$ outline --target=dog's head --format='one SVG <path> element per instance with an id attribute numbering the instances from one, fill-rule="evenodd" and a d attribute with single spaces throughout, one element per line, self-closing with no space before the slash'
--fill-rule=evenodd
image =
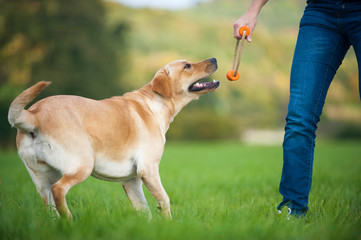
<path id="1" fill-rule="evenodd" d="M 208 77 L 216 71 L 218 67 L 217 65 L 217 61 L 214 57 L 197 63 L 192 63 L 185 60 L 180 60 L 174 61 L 168 64 L 158 71 L 153 79 L 151 83 L 152 89 L 154 91 L 161 95 L 165 98 L 186 98 L 190 100 L 196 99 L 200 96 L 204 94 L 215 90 L 219 87 L 220 83 L 219 81 L 205 82 L 201 82 L 201 80 Z"/>

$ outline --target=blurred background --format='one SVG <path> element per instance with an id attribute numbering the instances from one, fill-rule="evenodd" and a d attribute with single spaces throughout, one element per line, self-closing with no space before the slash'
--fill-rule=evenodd
<path id="1" fill-rule="evenodd" d="M 245 43 L 240 67 L 241 79 L 235 82 L 230 82 L 224 77 L 231 67 L 235 42 L 232 25 L 246 10 L 252 0 L 238 0 L 138 1 L 124 0 L 114 1 L 92 0 L 0 0 L 0 147 L 14 147 L 16 130 L 11 129 L 7 121 L 7 111 L 12 100 L 25 88 L 41 80 L 54 82 L 40 97 L 57 94 L 71 94 L 100 99 L 122 94 L 141 87 L 150 81 L 158 69 L 169 62 L 178 59 L 185 59 L 195 62 L 214 57 L 218 59 L 219 69 L 212 77 L 221 81 L 221 86 L 216 92 L 202 96 L 199 100 L 193 102 L 180 112 L 172 124 L 167 134 L 168 141 L 185 140 L 237 140 L 252 143 L 279 144 L 282 140 L 289 93 L 289 77 L 293 52 L 296 41 L 299 21 L 307 0 L 285 0 L 269 1 L 259 15 L 258 24 L 251 44 Z M 318 130 L 319 137 L 342 139 L 349 138 L 361 138 L 361 108 L 358 90 L 358 73 L 356 57 L 351 47 L 331 86 Z"/>

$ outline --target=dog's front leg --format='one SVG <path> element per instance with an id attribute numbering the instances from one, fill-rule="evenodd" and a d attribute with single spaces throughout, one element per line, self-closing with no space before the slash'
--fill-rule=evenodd
<path id="1" fill-rule="evenodd" d="M 139 176 L 144 183 L 147 188 L 153 196 L 154 196 L 158 203 L 158 208 L 161 214 L 171 221 L 172 218 L 170 208 L 170 200 L 167 194 L 162 185 L 158 169 L 158 164 L 151 164 L 139 170 L 138 173 Z"/>
<path id="2" fill-rule="evenodd" d="M 145 197 L 144 194 L 142 187 L 142 180 L 138 177 L 135 178 L 127 181 L 123 181 L 122 185 L 132 205 L 135 209 L 137 211 L 143 212 L 147 214 L 148 215 L 148 219 L 151 220 L 152 216 Z"/>

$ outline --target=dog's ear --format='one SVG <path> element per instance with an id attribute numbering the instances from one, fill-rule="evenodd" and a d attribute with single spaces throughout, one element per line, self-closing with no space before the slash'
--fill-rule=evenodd
<path id="1" fill-rule="evenodd" d="M 163 69 L 159 71 L 158 71 L 153 79 L 151 83 L 152 89 L 153 91 L 158 93 L 163 96 L 167 98 L 171 98 L 172 96 L 172 91 L 170 83 L 169 74 L 168 70 L 167 69 Z"/>

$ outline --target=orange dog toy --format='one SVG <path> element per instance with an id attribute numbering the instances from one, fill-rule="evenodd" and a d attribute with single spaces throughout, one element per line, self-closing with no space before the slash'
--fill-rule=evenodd
<path id="1" fill-rule="evenodd" d="M 232 68 L 226 75 L 227 79 L 231 81 L 235 81 L 239 79 L 240 75 L 240 74 L 238 71 L 241 59 L 241 55 L 243 47 L 244 39 L 250 34 L 250 30 L 247 26 L 243 26 L 239 29 L 239 33 L 242 37 L 241 39 L 237 39 L 233 60 Z M 237 57 L 237 51 L 239 46 L 239 42 L 241 41 L 241 45 L 239 49 L 238 56 L 238 60 Z M 237 65 L 236 62 L 236 58 L 237 60 Z M 235 67 L 236 65 L 236 69 Z"/>

